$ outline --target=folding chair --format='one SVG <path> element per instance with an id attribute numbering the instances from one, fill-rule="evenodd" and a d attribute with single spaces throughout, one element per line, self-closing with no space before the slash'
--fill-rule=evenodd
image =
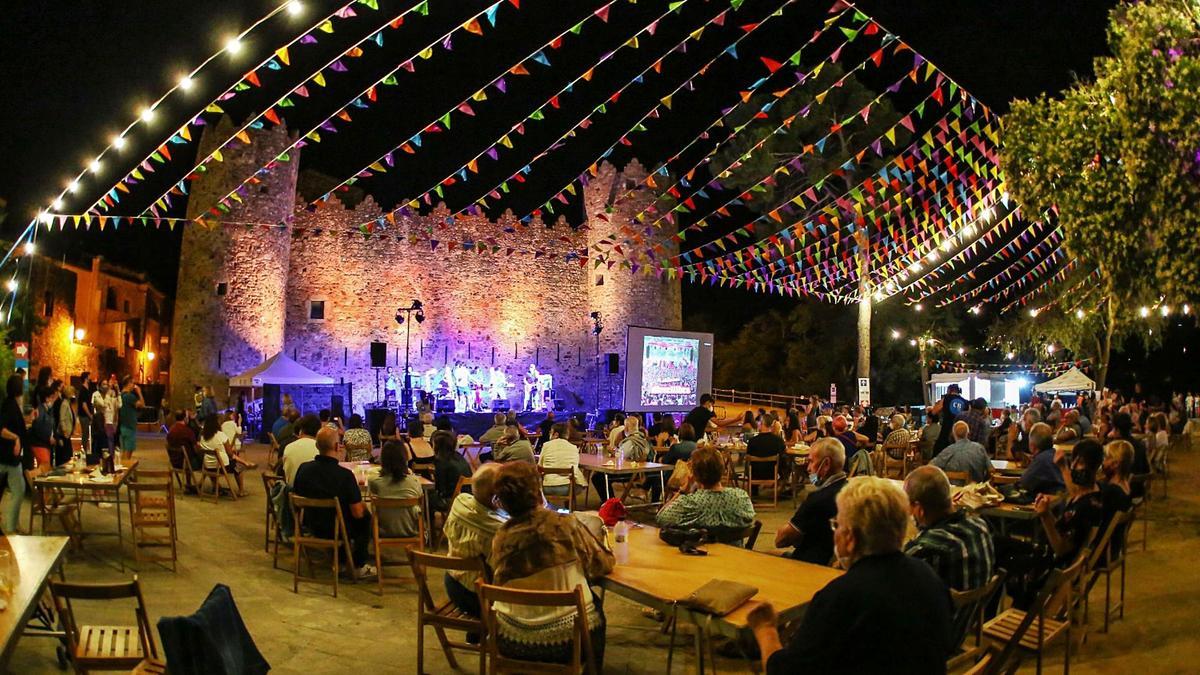
<path id="1" fill-rule="evenodd" d="M 984 612 L 997 592 L 1001 589 L 1005 573 L 1001 569 L 998 574 L 994 574 L 987 583 L 980 587 L 969 591 L 949 590 L 954 608 L 954 625 L 957 648 L 957 652 L 947 660 L 946 668 L 949 673 L 965 664 L 975 662 L 985 654 L 986 646 L 983 641 Z M 972 633 L 974 637 L 974 644 L 968 647 L 967 640 Z"/>
<path id="2" fill-rule="evenodd" d="M 172 571 L 176 571 L 177 553 L 177 523 L 175 505 L 174 485 L 171 471 L 159 471 L 139 470 L 133 476 L 134 480 L 128 484 L 131 531 L 136 562 L 151 561 L 170 562 Z M 144 548 L 169 548 L 171 555 L 145 555 Z M 164 530 L 165 534 L 153 534 Z M 153 482 L 155 478 L 163 480 Z"/>
<path id="3" fill-rule="evenodd" d="M 998 659 L 1001 664 L 1005 664 L 1016 658 L 1018 651 L 1035 652 L 1037 661 L 1037 674 L 1042 672 L 1042 656 L 1044 648 L 1063 637 L 1065 646 L 1064 674 L 1069 672 L 1071 643 L 1072 606 L 1071 595 L 1075 583 L 1080 579 L 1089 553 L 1088 549 L 1084 549 L 1072 565 L 1062 570 L 1053 570 L 1028 612 L 1009 607 L 984 625 L 983 635 L 1004 647 Z M 1068 612 L 1064 619 L 1052 618 L 1053 607 L 1059 599 Z M 1036 620 L 1036 634 L 1030 635 L 1030 629 Z"/>
<path id="4" fill-rule="evenodd" d="M 378 584 L 380 596 L 383 597 L 385 580 L 384 567 L 395 567 L 400 565 L 411 566 L 411 549 L 422 550 L 425 541 L 424 514 L 419 513 L 416 518 L 418 533 L 410 537 L 395 537 L 383 536 L 380 531 L 380 516 L 382 512 L 401 509 L 420 509 L 425 501 L 422 497 L 406 498 L 393 498 L 373 497 L 370 503 L 373 515 L 373 537 Z M 409 559 L 404 562 L 390 562 L 384 556 L 384 548 L 396 548 L 407 551 Z M 398 577 L 395 581 L 407 581 Z"/>
<path id="5" fill-rule="evenodd" d="M 159 660 L 158 652 L 148 617 L 139 581 L 136 576 L 131 581 L 114 583 L 69 583 L 51 578 L 49 582 L 53 601 L 64 630 L 69 655 L 77 673 L 85 673 L 91 670 L 125 670 L 141 667 L 145 659 Z M 72 601 L 107 601 L 131 598 L 136 600 L 134 625 L 80 625 L 75 615 L 75 608 Z"/>
<path id="6" fill-rule="evenodd" d="M 298 583 L 303 581 L 333 586 L 333 596 L 337 598 L 340 571 L 339 548 L 343 549 L 346 558 L 354 574 L 352 551 L 339 500 L 335 499 L 316 499 L 302 497 L 293 493 L 289 496 L 294 521 L 293 547 L 295 558 L 293 568 L 293 592 L 298 594 Z M 330 509 L 334 511 L 334 532 L 332 538 L 325 538 L 305 533 L 304 517 L 310 509 Z M 311 550 L 327 551 L 332 559 L 331 566 L 333 574 L 332 581 L 325 581 L 315 576 L 312 567 Z M 300 576 L 300 565 L 303 558 L 309 569 L 309 576 Z"/>
<path id="7" fill-rule="evenodd" d="M 1123 618 L 1125 594 L 1125 552 L 1127 535 L 1133 518 L 1132 512 L 1119 512 L 1114 515 L 1099 542 L 1088 565 L 1088 582 L 1085 589 L 1084 621 L 1086 625 L 1090 600 L 1090 591 L 1102 574 L 1106 580 L 1104 627 L 1103 632 L 1107 633 L 1113 609 L 1119 613 L 1119 618 Z M 1119 600 L 1115 608 L 1111 608 L 1111 582 L 1112 574 L 1119 570 L 1120 574 Z"/>
<path id="8" fill-rule="evenodd" d="M 575 466 L 563 468 L 550 468 L 538 466 L 539 478 L 544 485 L 544 479 L 546 475 L 559 475 L 567 477 L 569 489 L 567 495 L 554 495 L 544 494 L 546 501 L 557 506 L 565 506 L 569 512 L 574 512 L 576 507 L 576 498 L 575 493 L 576 489 Z"/>
<path id="9" fill-rule="evenodd" d="M 185 491 L 190 488 L 195 489 L 195 479 L 191 464 L 191 458 L 186 446 L 168 446 L 167 450 L 171 473 L 180 490 Z"/>
<path id="10" fill-rule="evenodd" d="M 265 472 L 261 474 L 264 487 L 265 503 L 264 552 L 270 552 L 272 541 L 275 545 L 274 550 L 274 566 L 277 567 L 279 544 L 282 538 L 282 533 L 279 515 L 276 510 L 272 496 L 277 485 L 283 482 L 283 476 Z"/>
<path id="11" fill-rule="evenodd" d="M 214 503 L 219 502 L 220 481 L 223 477 L 234 501 L 238 501 L 238 494 L 230 477 L 215 450 L 202 449 L 204 459 L 202 464 L 200 485 L 198 487 L 198 492 L 202 493 L 205 483 L 211 481 L 213 488 Z M 209 466 L 210 457 L 215 468 Z"/>
<path id="12" fill-rule="evenodd" d="M 779 456 L 775 455 L 768 457 L 757 457 L 746 454 L 745 477 L 746 492 L 751 493 L 755 485 L 771 486 L 773 493 L 773 506 L 778 507 L 780 483 L 778 466 Z M 768 479 L 754 479 L 754 465 L 770 464 L 772 478 Z"/>
<path id="13" fill-rule="evenodd" d="M 909 444 L 906 442 L 902 444 L 883 445 L 879 453 L 882 467 L 881 473 L 883 477 L 887 477 L 895 469 L 897 479 L 903 479 L 907 474 L 910 468 L 910 462 L 908 454 Z"/>
<path id="14" fill-rule="evenodd" d="M 582 586 L 577 586 L 571 591 L 538 591 L 514 589 L 480 583 L 479 589 L 488 673 L 560 673 L 566 675 L 581 675 L 585 672 L 597 673 L 590 637 Z M 492 605 L 496 602 L 502 602 L 512 605 L 544 607 L 574 607 L 575 611 L 572 634 L 572 657 L 564 664 L 529 661 L 501 655 L 497 637 L 498 621 Z"/>
<path id="15" fill-rule="evenodd" d="M 481 634 L 484 630 L 482 621 L 461 612 L 449 599 L 441 604 L 435 602 L 429 586 L 428 570 L 475 572 L 480 579 L 488 580 L 488 574 L 481 558 L 459 558 L 410 550 L 409 557 L 419 594 L 417 606 L 417 675 L 424 675 L 424 631 L 426 626 L 433 627 L 449 664 L 456 671 L 459 667 L 452 650 L 456 649 L 476 652 L 480 659 L 480 673 L 484 671 L 485 652 L 481 645 L 452 641 L 446 637 L 446 629 Z"/>
<path id="16" fill-rule="evenodd" d="M 1143 551 L 1147 550 L 1148 540 L 1148 528 L 1153 472 L 1146 474 L 1135 474 L 1130 477 L 1131 492 L 1141 491 L 1141 496 L 1132 498 L 1133 507 L 1131 513 L 1131 518 L 1140 519 L 1142 523 L 1142 531 L 1141 546 Z"/>

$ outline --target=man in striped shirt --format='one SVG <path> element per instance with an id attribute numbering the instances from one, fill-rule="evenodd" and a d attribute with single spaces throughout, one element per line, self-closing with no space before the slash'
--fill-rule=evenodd
<path id="1" fill-rule="evenodd" d="M 949 480 L 940 468 L 930 465 L 917 468 L 909 474 L 904 483 L 904 489 L 909 499 L 910 510 L 920 531 L 918 535 L 904 546 L 904 553 L 927 562 L 950 589 L 961 591 L 971 590 L 985 585 L 993 573 L 994 555 L 992 535 L 982 519 L 954 507 L 951 501 Z"/>

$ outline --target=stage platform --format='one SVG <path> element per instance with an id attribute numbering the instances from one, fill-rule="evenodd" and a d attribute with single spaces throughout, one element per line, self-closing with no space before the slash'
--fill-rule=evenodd
<path id="1" fill-rule="evenodd" d="M 435 414 L 435 418 L 443 416 L 448 417 L 456 433 L 469 435 L 473 438 L 478 438 L 493 425 L 494 412 L 467 412 L 465 413 L 449 413 Z M 379 428 L 382 423 L 383 416 L 387 409 L 383 408 L 367 408 L 367 426 L 373 437 L 377 437 Z M 516 414 L 518 421 L 527 429 L 533 429 L 546 418 L 546 412 L 524 412 Z M 555 422 L 564 422 L 570 417 L 575 417 L 581 422 L 586 421 L 587 411 L 562 411 L 555 413 Z"/>

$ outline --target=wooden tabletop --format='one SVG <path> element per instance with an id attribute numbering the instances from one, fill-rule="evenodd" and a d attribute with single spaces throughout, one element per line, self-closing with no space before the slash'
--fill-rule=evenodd
<path id="1" fill-rule="evenodd" d="M 803 444 L 790 446 L 785 450 L 788 455 L 805 457 L 810 454 L 810 446 Z"/>
<path id="2" fill-rule="evenodd" d="M 618 462 L 616 457 L 611 458 L 590 454 L 579 454 L 579 467 L 591 471 L 614 475 L 632 474 L 647 471 L 655 472 L 674 469 L 671 465 L 652 462 L 636 462 L 630 461 Z"/>
<path id="3" fill-rule="evenodd" d="M 68 473 L 56 476 L 42 475 L 34 478 L 34 486 L 68 488 L 83 488 L 101 490 L 116 490 L 123 486 L 132 472 L 136 470 L 139 460 L 133 459 L 115 472 L 111 481 L 92 481 L 89 476 L 95 465 L 89 466 L 84 473 Z"/>
<path id="4" fill-rule="evenodd" d="M 7 568 L 0 567 L 0 573 L 6 574 L 11 591 L 4 595 L 8 603 L 7 609 L 0 612 L 0 635 L 3 639 L 3 650 L 0 654 L 0 671 L 7 672 L 7 665 L 12 652 L 41 597 L 42 588 L 51 572 L 58 564 L 69 541 L 66 536 L 9 536 L 0 538 L 0 551 L 8 551 L 10 559 Z"/>
<path id="5" fill-rule="evenodd" d="M 1032 505 L 1020 505 L 1009 503 L 1003 503 L 1002 504 L 977 510 L 980 515 L 987 516 L 1020 520 L 1032 520 L 1038 517 Z"/>
<path id="6" fill-rule="evenodd" d="M 381 467 L 367 462 L 339 462 L 340 466 L 353 472 L 357 481 L 361 488 L 366 489 L 367 481 L 379 475 Z M 434 486 L 433 482 L 424 476 L 415 473 L 423 489 L 429 490 Z M 360 470 L 365 466 L 365 471 Z"/>
<path id="7" fill-rule="evenodd" d="M 659 540 L 657 527 L 630 528 L 629 535 L 629 563 L 619 565 L 602 581 L 609 590 L 661 608 L 686 597 L 711 579 L 736 581 L 756 587 L 758 592 L 753 599 L 719 620 L 738 630 L 745 628 L 747 614 L 762 601 L 770 601 L 784 620 L 795 619 L 812 599 L 813 595 L 843 572 L 831 568 L 802 562 L 723 544 L 708 544 L 701 547 L 708 551 L 707 556 L 689 556 Z"/>

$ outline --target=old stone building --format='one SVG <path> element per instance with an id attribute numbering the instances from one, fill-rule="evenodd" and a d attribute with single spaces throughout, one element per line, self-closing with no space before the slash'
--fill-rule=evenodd
<path id="1" fill-rule="evenodd" d="M 377 372 L 370 367 L 370 343 L 387 343 L 387 364 L 400 373 L 405 359 L 404 328 L 393 319 L 397 308 L 421 299 L 428 320 L 411 326 L 410 362 L 415 373 L 458 363 L 505 369 L 510 382 L 509 399 L 514 406 L 521 404 L 520 378 L 530 363 L 554 376 L 556 394 L 570 410 L 594 407 L 598 376 L 601 406 L 619 406 L 626 325 L 680 328 L 680 283 L 636 273 L 627 266 L 599 266 L 579 257 L 609 228 L 519 223 L 509 212 L 493 222 L 477 215 L 446 219 L 450 212 L 441 204 L 426 216 L 399 217 L 368 237 L 354 228 L 379 217 L 383 211 L 369 196 L 351 209 L 334 200 L 309 211 L 296 192 L 298 156 L 293 150 L 289 160 L 264 173 L 224 221 L 284 224 L 279 227 L 192 227 L 184 233 L 175 315 L 172 399 L 178 403 L 189 401 L 194 385 L 213 385 L 221 397 L 230 378 L 281 351 L 316 372 L 353 384 L 355 409 L 377 398 Z M 224 153 L 224 160 L 192 184 L 188 216 L 195 217 L 295 139 L 281 128 L 257 133 L 251 145 Z M 589 219 L 607 210 L 614 196 L 644 180 L 645 172 L 635 161 L 621 171 L 605 163 L 584 190 L 583 200 Z M 605 219 L 629 218 L 650 197 L 623 200 Z M 601 311 L 604 323 L 598 354 L 590 313 Z M 227 137 L 227 120 L 200 143 L 203 155 L 215 136 Z M 609 354 L 618 354 L 616 372 L 609 373 Z M 669 236 L 659 242 L 673 252 Z"/>

